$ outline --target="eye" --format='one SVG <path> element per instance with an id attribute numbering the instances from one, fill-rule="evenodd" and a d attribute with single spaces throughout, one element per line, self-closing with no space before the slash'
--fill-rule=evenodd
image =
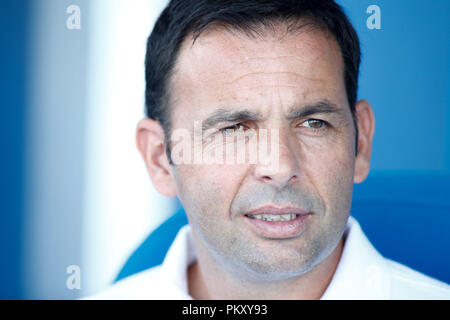
<path id="1" fill-rule="evenodd" d="M 320 129 L 326 125 L 326 122 L 322 120 L 316 119 L 309 119 L 307 120 L 301 124 L 301 126 L 305 126 L 312 129 Z"/>
<path id="2" fill-rule="evenodd" d="M 241 132 L 246 130 L 247 129 L 242 123 L 238 123 L 221 129 L 219 131 L 225 134 Z"/>

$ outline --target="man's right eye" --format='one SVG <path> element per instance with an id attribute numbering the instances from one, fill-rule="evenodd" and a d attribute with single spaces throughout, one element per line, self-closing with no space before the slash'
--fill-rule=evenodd
<path id="1" fill-rule="evenodd" d="M 219 131 L 225 134 L 231 134 L 239 132 L 242 132 L 246 130 L 246 128 L 242 123 L 238 123 L 221 129 Z"/>

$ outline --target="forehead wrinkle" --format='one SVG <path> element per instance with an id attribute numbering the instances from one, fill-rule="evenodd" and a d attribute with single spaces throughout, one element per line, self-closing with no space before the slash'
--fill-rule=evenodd
<path id="1" fill-rule="evenodd" d="M 299 86 L 293 85 L 282 84 L 272 85 L 265 85 L 261 84 L 256 86 L 248 87 L 250 89 L 255 89 L 263 87 L 264 88 L 279 88 L 284 87 L 289 88 L 293 88 L 298 90 L 299 88 Z"/>
<path id="2" fill-rule="evenodd" d="M 280 56 L 263 56 L 251 57 L 247 57 L 243 60 L 238 63 L 238 65 L 240 65 L 245 64 L 250 66 L 250 63 L 254 61 L 265 60 L 274 60 L 281 59 L 286 60 L 289 58 L 294 60 L 298 60 L 302 62 L 306 61 L 303 59 L 301 59 L 302 57 L 294 55 L 282 55 Z"/>
<path id="3" fill-rule="evenodd" d="M 298 73 L 290 71 L 277 71 L 273 72 L 253 72 L 242 75 L 230 81 L 222 82 L 225 84 L 233 84 L 233 83 L 243 79 L 244 78 L 255 75 L 288 75 L 303 79 L 309 80 L 312 81 L 316 81 L 323 82 L 323 80 L 319 78 L 308 77 L 303 75 L 298 74 Z M 277 82 L 279 82 L 279 79 L 277 79 Z M 273 85 L 268 85 L 271 86 Z"/>

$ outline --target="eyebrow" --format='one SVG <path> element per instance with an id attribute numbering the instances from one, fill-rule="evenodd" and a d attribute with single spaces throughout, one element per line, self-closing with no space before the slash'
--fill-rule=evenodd
<path id="1" fill-rule="evenodd" d="M 327 100 L 323 100 L 316 103 L 300 107 L 295 108 L 290 111 L 287 117 L 289 120 L 307 117 L 312 115 L 319 114 L 324 114 L 335 113 L 343 116 L 344 111 L 337 105 Z"/>
<path id="2" fill-rule="evenodd" d="M 249 121 L 257 121 L 262 119 L 262 116 L 258 113 L 252 111 L 235 109 L 230 110 L 224 109 L 217 109 L 214 113 L 204 120 L 202 122 L 202 130 L 203 132 L 222 123 L 242 122 Z M 290 120 L 307 117 L 312 115 L 334 113 L 343 115 L 343 110 L 333 103 L 327 100 L 323 100 L 309 105 L 294 108 L 290 111 L 286 118 Z"/>
<path id="3" fill-rule="evenodd" d="M 250 111 L 246 110 L 233 110 L 219 109 L 206 119 L 202 123 L 202 131 L 205 131 L 221 123 L 239 122 L 252 121 L 257 121 L 262 119 L 261 115 L 255 112 Z"/>

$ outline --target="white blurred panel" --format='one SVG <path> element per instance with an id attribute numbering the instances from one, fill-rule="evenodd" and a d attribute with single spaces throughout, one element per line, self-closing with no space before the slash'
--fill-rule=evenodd
<path id="1" fill-rule="evenodd" d="M 26 199 L 24 206 L 26 211 L 23 223 L 23 287 L 25 297 L 29 299 L 69 299 L 76 298 L 83 294 L 83 286 L 78 290 L 69 290 L 66 285 L 66 268 L 70 265 L 78 265 L 83 270 L 81 259 L 81 229 L 84 168 L 85 120 L 86 70 L 89 9 L 89 0 L 76 0 L 77 5 L 81 8 L 82 18 L 82 28 L 78 30 L 69 30 L 66 26 L 66 8 L 74 2 L 70 0 L 42 0 L 30 2 L 30 40 L 27 61 L 29 79 L 27 83 L 26 151 Z"/>
<path id="2" fill-rule="evenodd" d="M 86 167 L 85 176 L 82 248 L 84 293 L 95 293 L 113 281 L 128 256 L 147 234 L 173 212 L 175 202 L 158 194 L 152 185 L 135 143 L 135 132 L 138 121 L 143 117 L 145 80 L 144 73 L 144 62 L 147 38 L 156 19 L 165 5 L 167 1 L 145 0 L 97 0 L 91 2 L 90 15 L 88 82 L 87 122 L 85 160 Z"/>

